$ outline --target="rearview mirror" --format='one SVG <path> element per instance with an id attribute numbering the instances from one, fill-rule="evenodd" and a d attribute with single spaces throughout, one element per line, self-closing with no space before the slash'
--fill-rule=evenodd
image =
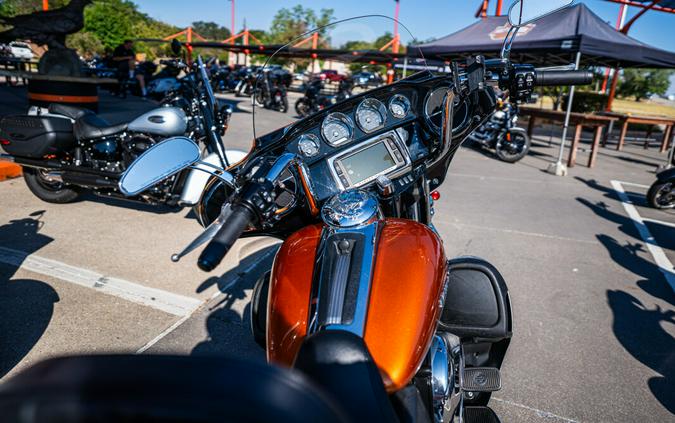
<path id="1" fill-rule="evenodd" d="M 163 141 L 155 145 L 146 151 L 131 164 L 122 175 L 119 184 L 120 191 L 127 196 L 134 196 L 146 190 L 161 181 L 175 174 L 197 162 L 200 158 L 200 149 L 193 141 L 185 137 L 174 137 Z"/>
<path id="2" fill-rule="evenodd" d="M 510 7 L 508 15 L 509 22 L 512 26 L 517 27 L 526 25 L 536 20 L 569 6 L 574 0 L 517 0 Z"/>

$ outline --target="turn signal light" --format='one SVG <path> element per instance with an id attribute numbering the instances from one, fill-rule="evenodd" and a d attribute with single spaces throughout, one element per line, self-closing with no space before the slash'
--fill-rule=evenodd
<path id="1" fill-rule="evenodd" d="M 0 139 L 0 145 L 9 145 L 12 143 L 9 140 L 5 139 Z"/>
<path id="2" fill-rule="evenodd" d="M 430 195 L 432 199 L 432 200 L 437 201 L 442 197 L 438 191 L 432 191 Z"/>

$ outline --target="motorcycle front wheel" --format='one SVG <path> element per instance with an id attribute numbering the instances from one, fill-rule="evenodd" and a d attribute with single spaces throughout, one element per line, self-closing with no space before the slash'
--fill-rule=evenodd
<path id="1" fill-rule="evenodd" d="M 289 105 L 287 96 L 283 96 L 281 100 L 281 102 L 279 106 L 279 111 L 283 113 L 287 113 L 289 109 Z"/>
<path id="2" fill-rule="evenodd" d="M 295 106 L 296 113 L 297 113 L 299 117 L 303 118 L 309 116 L 310 112 L 310 106 L 308 101 L 304 98 L 301 98 L 296 101 Z"/>
<path id="3" fill-rule="evenodd" d="M 675 196 L 673 193 L 673 182 L 666 182 L 656 181 L 650 188 L 647 194 L 647 199 L 650 206 L 659 209 L 670 209 L 675 207 Z"/>
<path id="4" fill-rule="evenodd" d="M 519 132 L 512 132 L 506 136 L 510 135 L 510 139 L 497 144 L 495 148 L 496 154 L 499 159 L 505 162 L 514 163 L 522 159 L 529 152 L 531 143 L 529 138 L 526 134 Z"/>
<path id="5" fill-rule="evenodd" d="M 69 203 L 76 201 L 80 194 L 79 189 L 76 187 L 48 179 L 45 172 L 39 169 L 25 167 L 23 170 L 24 179 L 30 191 L 37 197 L 43 201 L 50 203 L 62 204 Z"/>

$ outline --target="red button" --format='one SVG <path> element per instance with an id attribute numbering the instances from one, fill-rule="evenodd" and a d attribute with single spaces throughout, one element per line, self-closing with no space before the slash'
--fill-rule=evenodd
<path id="1" fill-rule="evenodd" d="M 439 200 L 441 196 L 439 192 L 437 191 L 433 191 L 431 194 L 431 196 L 432 200 L 437 201 Z"/>

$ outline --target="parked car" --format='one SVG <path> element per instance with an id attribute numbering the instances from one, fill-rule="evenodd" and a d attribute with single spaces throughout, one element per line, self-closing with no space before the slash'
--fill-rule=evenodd
<path id="1" fill-rule="evenodd" d="M 377 87 L 383 84 L 384 82 L 382 78 L 379 74 L 371 72 L 365 71 L 357 73 L 352 76 L 354 83 L 357 87 L 366 88 L 370 88 Z"/>
<path id="2" fill-rule="evenodd" d="M 332 70 L 326 69 L 328 70 L 322 70 L 320 73 L 320 78 L 323 80 L 330 82 L 339 82 L 347 78 L 345 77 L 347 76 L 339 74 L 336 70 Z"/>
<path id="3" fill-rule="evenodd" d="M 28 43 L 15 41 L 9 43 L 9 47 L 11 52 L 11 55 L 16 58 L 21 59 L 30 60 L 34 58 L 34 54 Z"/>

